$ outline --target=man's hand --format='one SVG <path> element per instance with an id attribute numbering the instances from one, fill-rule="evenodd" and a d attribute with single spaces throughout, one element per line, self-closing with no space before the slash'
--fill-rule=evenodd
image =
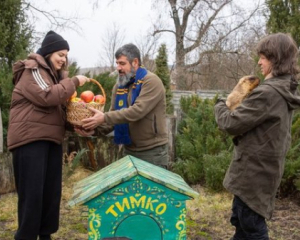
<path id="1" fill-rule="evenodd" d="M 88 108 L 95 113 L 93 117 L 87 118 L 82 120 L 82 122 L 85 123 L 81 126 L 87 131 L 95 129 L 97 126 L 105 122 L 104 115 L 104 113 L 99 110 L 92 108 Z"/>

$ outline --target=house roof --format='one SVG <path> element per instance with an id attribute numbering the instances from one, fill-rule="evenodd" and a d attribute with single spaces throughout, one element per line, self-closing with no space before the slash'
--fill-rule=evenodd
<path id="1" fill-rule="evenodd" d="M 199 193 L 195 191 L 185 182 L 181 176 L 177 174 L 132 156 L 129 155 L 111 164 L 86 178 L 76 183 L 74 187 L 74 192 L 71 199 L 68 204 L 71 206 L 80 205 L 90 200 L 112 188 L 122 183 L 127 181 L 133 177 L 139 175 L 144 177 L 152 181 L 163 185 L 168 188 L 193 198 L 199 195 Z"/>

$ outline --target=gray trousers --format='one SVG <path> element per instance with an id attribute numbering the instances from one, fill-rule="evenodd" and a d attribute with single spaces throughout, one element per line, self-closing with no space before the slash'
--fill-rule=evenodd
<path id="1" fill-rule="evenodd" d="M 130 155 L 135 157 L 153 164 L 164 168 L 167 169 L 168 167 L 169 159 L 168 148 L 168 144 L 165 144 L 154 148 L 142 151 L 132 151 L 125 148 L 124 151 L 124 155 Z"/>

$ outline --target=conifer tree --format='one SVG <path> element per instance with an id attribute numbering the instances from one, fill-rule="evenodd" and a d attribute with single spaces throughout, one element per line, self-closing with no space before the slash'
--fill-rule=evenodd
<path id="1" fill-rule="evenodd" d="M 270 34 L 271 33 L 281 32 L 290 33 L 300 47 L 300 0 L 266 0 L 266 4 L 269 9 L 270 13 L 269 18 L 267 24 Z"/>
<path id="2" fill-rule="evenodd" d="M 167 114 L 173 114 L 174 108 L 174 107 L 171 101 L 172 99 L 172 93 L 170 87 L 170 75 L 168 65 L 168 61 L 166 44 L 162 44 L 159 49 L 158 55 L 155 61 L 156 65 L 156 70 L 155 72 L 156 74 L 162 81 L 166 91 L 166 97 L 167 107 L 167 111 L 166 109 Z"/>
<path id="3" fill-rule="evenodd" d="M 68 76 L 71 77 L 78 75 L 80 70 L 80 67 L 78 67 L 77 62 L 71 62 L 68 67 L 68 72 L 69 72 Z"/>
<path id="4" fill-rule="evenodd" d="M 3 122 L 3 127 L 4 139 L 6 139 L 7 126 L 8 122 L 8 116 L 10 104 L 11 95 L 13 87 L 12 80 L 12 64 L 17 60 L 26 57 L 26 55 L 29 51 L 32 32 L 30 25 L 26 21 L 26 15 L 24 11 L 25 10 L 21 0 L 1 0 L 0 14 L 1 18 L 0 25 L 0 90 L 0 108 L 2 112 Z"/>

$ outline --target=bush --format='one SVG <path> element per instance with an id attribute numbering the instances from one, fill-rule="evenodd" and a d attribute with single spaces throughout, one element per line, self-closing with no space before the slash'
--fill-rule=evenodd
<path id="1" fill-rule="evenodd" d="M 206 99 L 204 100 L 195 95 L 191 97 L 183 98 L 180 100 L 183 118 L 178 127 L 178 133 L 176 137 L 176 154 L 177 160 L 173 166 L 173 171 L 179 174 L 189 183 L 193 184 L 206 182 L 207 178 L 211 179 L 212 173 L 208 176 L 206 172 L 207 162 L 209 162 L 208 158 L 218 156 L 221 161 L 221 156 L 217 155 L 223 152 L 231 153 L 233 144 L 230 137 L 226 134 L 218 129 L 214 116 L 214 106 L 216 99 Z M 220 168 L 218 169 L 224 168 L 223 171 L 227 170 L 229 163 L 225 158 L 224 163 L 213 167 Z M 214 183 L 210 183 L 211 186 L 219 186 L 223 182 L 215 183 L 213 179 Z"/>
<path id="2" fill-rule="evenodd" d="M 216 191 L 220 191 L 224 189 L 223 184 L 222 184 L 228 167 L 231 161 L 232 153 L 231 153 L 227 151 L 223 151 L 216 155 L 206 155 L 205 154 L 204 159 L 205 183 L 208 188 Z"/>

